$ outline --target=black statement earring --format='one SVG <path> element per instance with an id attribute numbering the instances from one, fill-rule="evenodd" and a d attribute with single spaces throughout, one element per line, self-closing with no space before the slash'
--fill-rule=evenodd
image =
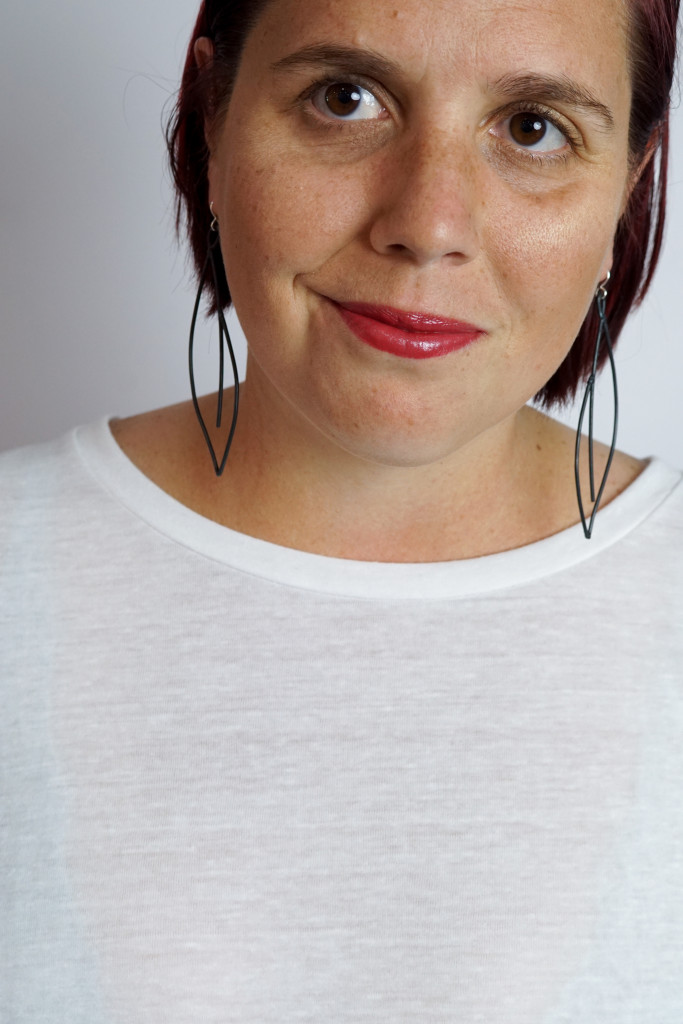
<path id="1" fill-rule="evenodd" d="M 618 421 L 618 394 L 616 372 L 611 339 L 606 314 L 607 284 L 610 278 L 609 271 L 606 278 L 599 286 L 596 293 L 599 326 L 596 340 L 591 373 L 588 379 L 580 413 L 576 437 L 575 458 L 575 476 L 578 504 L 583 528 L 586 539 L 591 539 L 595 518 L 606 484 L 608 475 L 615 452 Z M 595 384 L 600 351 L 603 337 L 607 347 L 613 387 L 614 413 L 612 437 L 609 455 L 597 494 L 595 489 L 593 424 Z M 587 404 L 589 411 L 588 447 L 590 490 L 591 501 L 594 503 L 589 522 L 586 521 L 580 483 L 580 455 L 582 436 L 582 428 Z"/>
<path id="2" fill-rule="evenodd" d="M 193 405 L 202 431 L 210 453 L 216 475 L 220 477 L 225 467 L 236 426 L 239 401 L 239 383 L 236 361 L 224 314 L 219 302 L 218 277 L 216 267 L 216 259 L 220 258 L 220 242 L 217 219 L 213 213 L 213 204 L 211 204 L 212 221 L 209 232 L 206 260 L 202 272 L 192 318 L 189 340 L 189 368 Z M 198 404 L 194 375 L 193 360 L 194 334 L 202 295 L 210 267 L 212 274 L 216 299 L 218 307 L 217 311 L 219 330 L 219 381 L 217 407 L 216 427 L 220 428 L 222 420 L 223 392 L 224 388 L 224 343 L 227 347 L 232 367 L 234 382 L 234 400 L 232 421 L 226 445 L 220 462 L 219 462 Z"/>

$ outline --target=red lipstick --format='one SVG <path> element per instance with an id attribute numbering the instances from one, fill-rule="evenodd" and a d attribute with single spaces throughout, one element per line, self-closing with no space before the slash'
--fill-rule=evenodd
<path id="1" fill-rule="evenodd" d="M 442 356 L 465 347 L 486 333 L 483 329 L 471 324 L 441 317 L 435 314 L 413 312 L 365 303 L 349 302 L 340 303 L 334 302 L 335 306 L 343 321 L 358 338 L 377 349 L 406 358 L 421 359 Z"/>

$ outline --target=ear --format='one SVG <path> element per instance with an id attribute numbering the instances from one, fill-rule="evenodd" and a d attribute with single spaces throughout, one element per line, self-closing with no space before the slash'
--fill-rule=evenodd
<path id="1" fill-rule="evenodd" d="M 598 284 L 605 282 L 606 278 L 611 271 L 613 266 L 613 249 L 610 245 L 610 251 L 606 256 L 602 264 L 598 280 Z"/>
<path id="2" fill-rule="evenodd" d="M 199 37 L 194 44 L 194 55 L 197 66 L 201 69 L 213 60 L 214 52 L 214 45 L 212 40 L 207 37 Z"/>
<path id="3" fill-rule="evenodd" d="M 653 130 L 647 143 L 645 150 L 641 159 L 637 166 L 629 173 L 620 211 L 619 217 L 623 216 L 633 191 L 644 172 L 655 155 L 661 142 L 663 129 L 658 127 Z"/>
<path id="4" fill-rule="evenodd" d="M 194 56 L 197 67 L 200 71 L 211 64 L 214 58 L 214 45 L 212 40 L 207 37 L 200 37 L 195 41 L 193 49 Z M 210 130 L 211 127 L 209 118 L 205 116 L 204 121 L 204 137 L 210 153 L 212 149 L 211 133 Z"/>

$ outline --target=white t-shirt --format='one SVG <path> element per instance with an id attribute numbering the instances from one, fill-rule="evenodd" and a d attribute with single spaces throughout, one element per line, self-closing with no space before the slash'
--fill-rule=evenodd
<path id="1" fill-rule="evenodd" d="M 655 459 L 626 491 L 598 513 L 593 539 L 586 541 L 580 526 L 518 550 L 459 562 L 406 565 L 356 562 L 298 552 L 235 533 L 186 509 L 151 483 L 125 458 L 104 420 L 53 443 L 0 456 L 0 1021 L 4 1024 L 679 1024 L 683 1019 L 683 490 L 680 474 Z"/>

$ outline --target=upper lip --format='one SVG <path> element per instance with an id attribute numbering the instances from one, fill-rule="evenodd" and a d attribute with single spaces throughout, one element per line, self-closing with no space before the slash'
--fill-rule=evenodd
<path id="1" fill-rule="evenodd" d="M 380 304 L 340 301 L 336 304 L 350 311 L 385 323 L 391 326 L 418 333 L 463 333 L 484 332 L 483 328 L 463 321 L 447 318 L 435 313 L 403 310 Z"/>

